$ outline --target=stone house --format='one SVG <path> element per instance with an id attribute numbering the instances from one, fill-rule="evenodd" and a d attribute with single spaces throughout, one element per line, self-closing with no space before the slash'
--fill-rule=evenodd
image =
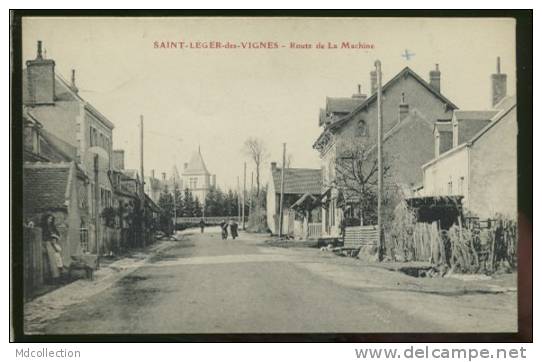
<path id="1" fill-rule="evenodd" d="M 441 74 L 437 64 L 435 70 L 430 71 L 428 83 L 407 66 L 382 86 L 383 98 L 382 106 L 384 151 L 384 156 L 390 167 L 390 186 L 406 189 L 422 181 L 421 166 L 433 157 L 433 126 L 436 122 L 452 119 L 452 111 L 458 108 L 440 92 Z M 358 86 L 358 93 L 350 98 L 356 101 L 347 101 L 348 98 L 334 98 L 326 100 L 326 109 L 320 111 L 319 124 L 323 129 L 313 146 L 320 154 L 322 173 L 322 236 L 337 237 L 340 233 L 340 227 L 346 209 L 356 210 L 360 200 L 345 193 L 337 177 L 337 160 L 345 152 L 341 148 L 341 141 L 358 142 L 376 157 L 377 119 L 376 72 L 370 74 L 372 95 L 361 94 L 361 90 Z"/>
<path id="2" fill-rule="evenodd" d="M 477 217 L 490 218 L 499 214 L 515 219 L 517 215 L 517 126 L 516 103 L 515 97 L 505 97 L 492 111 L 474 112 L 468 112 L 469 120 L 464 119 L 465 112 L 457 111 L 452 120 L 453 136 L 454 141 L 451 148 L 440 150 L 434 159 L 422 166 L 424 177 L 423 192 L 424 196 L 462 196 L 463 209 Z M 469 127 L 461 127 L 461 123 L 470 123 Z M 465 135 L 460 134 L 464 129 Z"/>
<path id="3" fill-rule="evenodd" d="M 87 189 L 89 245 L 92 252 L 99 252 L 107 241 L 106 227 L 101 216 L 104 209 L 112 206 L 113 191 L 108 172 L 111 168 L 113 123 L 79 95 L 75 80 L 75 71 L 72 71 L 71 82 L 67 81 L 56 72 L 54 60 L 45 58 L 42 52 L 42 42 L 38 41 L 36 58 L 26 61 L 26 67 L 23 71 L 23 103 L 26 115 L 24 122 L 32 121 L 24 129 L 29 138 L 35 137 L 41 142 L 35 142 L 34 155 L 44 153 L 44 147 L 54 148 L 64 154 L 63 158 L 75 161 L 80 169 L 87 175 L 89 182 Z"/>

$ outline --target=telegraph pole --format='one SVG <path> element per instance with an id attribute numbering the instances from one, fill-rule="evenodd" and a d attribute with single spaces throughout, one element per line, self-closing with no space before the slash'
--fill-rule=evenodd
<path id="1" fill-rule="evenodd" d="M 176 233 L 176 225 L 177 213 L 176 206 L 177 208 L 176 201 L 176 190 L 177 186 L 176 181 L 176 177 L 174 173 L 173 178 L 173 195 L 174 213 L 173 232 L 174 237 Z"/>
<path id="2" fill-rule="evenodd" d="M 237 196 L 238 214 L 238 221 L 241 222 L 241 208 L 240 191 L 240 185 L 239 176 L 237 176 L 237 192 L 238 192 Z"/>
<path id="3" fill-rule="evenodd" d="M 283 213 L 284 191 L 284 174 L 286 155 L 286 143 L 283 143 L 283 159 L 281 171 L 281 181 L 280 198 L 279 229 L 279 238 L 282 237 L 283 231 Z"/>
<path id="4" fill-rule="evenodd" d="M 254 174 L 255 173 L 251 172 L 251 183 L 249 191 L 249 218 L 250 218 L 254 209 L 253 205 L 253 190 Z"/>
<path id="5" fill-rule="evenodd" d="M 142 210 L 141 208 L 142 221 L 141 225 L 143 229 L 142 235 L 143 235 L 142 245 L 145 246 L 146 242 L 145 237 L 146 239 L 146 226 L 145 203 L 145 196 L 144 187 L 145 183 L 144 178 L 144 122 L 143 115 L 140 115 L 140 163 L 141 185 L 141 204 Z"/>
<path id="6" fill-rule="evenodd" d="M 383 244 L 382 206 L 383 192 L 383 134 L 382 97 L 382 78 L 381 63 L 378 59 L 375 63 L 377 78 L 377 117 L 378 125 L 377 129 L 378 133 L 377 142 L 378 172 L 378 198 L 377 215 L 379 235 L 377 249 L 379 262 L 382 258 Z"/>
<path id="7" fill-rule="evenodd" d="M 244 173 L 243 186 L 242 205 L 242 229 L 245 230 L 245 211 L 246 199 L 245 201 L 246 193 L 246 162 L 244 162 Z"/>

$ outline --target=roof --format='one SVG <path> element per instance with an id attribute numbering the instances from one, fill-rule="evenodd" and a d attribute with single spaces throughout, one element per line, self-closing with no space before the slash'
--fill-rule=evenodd
<path id="1" fill-rule="evenodd" d="M 322 175 L 320 169 L 290 168 L 284 170 L 284 194 L 303 194 L 307 193 L 320 195 L 322 188 Z M 281 187 L 281 168 L 276 168 L 271 170 L 275 191 L 276 193 L 280 193 Z"/>
<path id="2" fill-rule="evenodd" d="M 439 155 L 439 157 L 431 160 L 422 166 L 422 170 L 433 164 L 437 162 L 437 161 L 454 153 L 457 151 L 466 147 L 470 147 L 479 139 L 489 130 L 499 123 L 509 113 L 516 108 L 516 100 L 515 96 L 510 96 L 502 103 L 507 107 L 497 112 L 491 119 L 490 122 L 466 142 L 462 143 L 455 147 Z"/>
<path id="3" fill-rule="evenodd" d="M 348 113 L 352 112 L 355 108 L 364 102 L 363 98 L 340 97 L 334 98 L 336 97 L 326 97 L 326 113 Z"/>
<path id="4" fill-rule="evenodd" d="M 135 180 L 138 179 L 139 175 L 138 176 L 138 171 L 134 169 L 126 169 L 121 171 L 122 173 L 123 174 L 128 177 Z"/>
<path id="5" fill-rule="evenodd" d="M 459 121 L 485 121 L 489 120 L 498 113 L 498 110 L 488 110 L 478 111 L 480 110 L 473 111 L 455 110 L 453 118 Z"/>
<path id="6" fill-rule="evenodd" d="M 74 91 L 66 80 L 57 72 L 55 72 L 55 101 L 77 101 L 83 104 L 86 109 L 107 127 L 111 129 L 114 129 L 114 124 L 87 101 L 81 97 L 78 93 Z M 67 114 L 53 105 L 39 105 L 34 107 L 38 107 L 41 109 L 45 109 L 56 117 L 61 117 Z M 23 102 L 29 98 L 28 91 L 27 69 L 25 68 L 22 75 L 23 85 Z"/>
<path id="7" fill-rule="evenodd" d="M 382 92 L 384 92 L 390 87 L 403 77 L 410 75 L 435 96 L 446 104 L 453 109 L 457 109 L 458 107 L 443 95 L 432 87 L 427 82 L 411 69 L 408 67 L 406 67 L 402 70 L 394 77 L 382 86 Z M 351 112 L 340 120 L 331 125 L 330 128 L 334 128 L 338 127 L 343 124 L 348 120 L 361 111 L 366 107 L 377 99 L 377 93 L 375 92 Z"/>
<path id="8" fill-rule="evenodd" d="M 169 179 L 170 183 L 178 183 L 182 180 L 180 176 L 177 168 L 176 165 L 173 165 L 172 170 L 171 170 Z"/>
<path id="9" fill-rule="evenodd" d="M 289 207 L 294 209 L 297 208 L 302 208 L 303 204 L 307 203 L 306 202 L 310 205 L 313 205 L 318 199 L 319 198 L 312 195 L 312 194 L 307 192 L 302 196 L 293 204 Z"/>
<path id="10" fill-rule="evenodd" d="M 200 174 L 210 175 L 209 171 L 208 171 L 204 161 L 201 154 L 201 151 L 198 147 L 198 151 L 193 153 L 188 163 L 187 167 L 183 170 L 182 174 L 185 175 L 202 175 Z"/>
<path id="11" fill-rule="evenodd" d="M 31 213 L 57 209 L 67 209 L 70 198 L 70 185 L 75 173 L 75 168 L 73 162 L 62 162 L 58 163 L 40 162 L 28 162 L 23 165 L 23 207 L 25 213 Z"/>

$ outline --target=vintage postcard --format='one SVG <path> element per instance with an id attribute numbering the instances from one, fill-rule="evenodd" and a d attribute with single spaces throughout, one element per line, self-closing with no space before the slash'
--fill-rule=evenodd
<path id="1" fill-rule="evenodd" d="M 201 335 L 435 333 L 495 333 L 513 336 L 519 332 L 518 277 L 522 259 L 518 215 L 518 131 L 521 124 L 531 125 L 532 119 L 520 119 L 517 104 L 516 17 L 400 17 L 98 16 L 20 16 L 20 46 L 12 84 L 17 103 L 12 124 L 18 124 L 22 153 L 16 166 L 21 169 L 21 231 L 11 242 L 20 244 L 20 288 L 21 333 L 26 336 L 139 335 Z"/>

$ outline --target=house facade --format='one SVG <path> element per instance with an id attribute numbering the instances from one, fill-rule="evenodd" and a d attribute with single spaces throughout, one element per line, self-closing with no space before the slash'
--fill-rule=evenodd
<path id="1" fill-rule="evenodd" d="M 181 185 L 183 189 L 187 189 L 193 194 L 194 200 L 196 197 L 203 206 L 208 192 L 211 186 L 216 186 L 216 176 L 211 174 L 208 170 L 201 153 L 201 149 L 198 147 L 198 151 L 193 153 L 188 163 L 185 163 L 182 171 L 182 175 L 181 179 L 182 183 Z"/>
<path id="2" fill-rule="evenodd" d="M 65 160 L 73 160 L 88 177 L 86 200 L 88 200 L 88 219 L 85 223 L 88 229 L 90 250 L 99 254 L 107 238 L 104 221 L 101 216 L 104 209 L 112 207 L 113 201 L 113 190 L 108 174 L 111 168 L 113 123 L 79 95 L 75 80 L 75 71 L 72 71 L 71 82 L 65 80 L 55 72 L 55 60 L 45 58 L 42 52 L 42 42 L 38 41 L 36 58 L 26 62 L 26 67 L 23 71 L 23 104 L 25 111 L 25 136 L 29 140 L 33 150 L 32 156 L 40 155 L 47 158 L 47 150 L 53 150 Z M 26 152 L 29 158 L 31 153 Z"/>
<path id="3" fill-rule="evenodd" d="M 382 89 L 383 98 L 382 107 L 384 150 L 384 156 L 389 167 L 389 182 L 403 189 L 407 189 L 422 181 L 421 166 L 434 156 L 433 127 L 436 122 L 451 119 L 452 113 L 457 107 L 441 93 L 440 82 L 440 71 L 437 65 L 435 70 L 431 70 L 428 83 L 408 67 L 405 68 L 385 84 Z M 322 202 L 322 236 L 337 237 L 340 233 L 340 226 L 344 216 L 345 209 L 355 210 L 359 200 L 346 193 L 337 175 L 338 160 L 344 153 L 344 145 L 349 142 L 362 144 L 372 158 L 376 158 L 377 122 L 376 73 L 371 71 L 371 96 L 359 94 L 353 96 L 362 103 L 354 104 L 342 101 L 341 104 L 350 104 L 350 109 L 342 107 L 340 113 L 332 102 L 327 101 L 326 109 L 320 111 L 319 125 L 324 129 L 312 147 L 320 153 L 323 187 L 321 196 Z"/>
<path id="4" fill-rule="evenodd" d="M 471 125 L 467 130 L 467 135 L 461 136 L 461 126 L 453 127 L 455 141 L 450 149 L 440 154 L 422 167 L 424 176 L 423 191 L 424 196 L 447 196 L 452 195 L 463 196 L 463 209 L 475 216 L 482 218 L 490 218 L 500 214 L 515 219 L 517 214 L 517 126 L 516 103 L 515 97 L 507 97 L 498 104 L 494 110 L 482 112 L 480 114 L 495 114 L 490 119 L 478 122 L 478 126 Z M 472 130 L 478 128 L 478 131 L 471 135 Z M 462 116 L 453 116 L 455 121 Z"/>
<path id="5" fill-rule="evenodd" d="M 290 207 L 306 194 L 319 197 L 322 187 L 322 179 L 321 170 L 317 169 L 293 168 L 286 168 L 284 172 L 283 221 L 283 234 L 287 234 L 289 230 L 293 232 L 294 222 L 294 214 L 290 212 Z M 280 206 L 281 184 L 281 168 L 277 167 L 276 162 L 271 162 L 271 178 L 268 183 L 266 198 L 267 212 L 267 224 L 272 234 L 278 234 L 280 226 Z M 319 208 L 308 215 L 308 222 L 320 223 L 320 210 Z"/>

